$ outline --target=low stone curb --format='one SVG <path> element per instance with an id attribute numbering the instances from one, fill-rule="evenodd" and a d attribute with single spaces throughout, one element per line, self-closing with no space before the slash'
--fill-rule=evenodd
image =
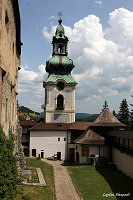
<path id="1" fill-rule="evenodd" d="M 42 186 L 47 186 L 43 176 L 42 172 L 40 168 L 29 168 L 32 169 L 36 169 L 37 170 L 38 180 L 39 178 L 39 183 L 27 183 L 27 180 L 23 181 L 22 183 L 26 185 L 33 186 L 39 186 L 44 187 Z"/>

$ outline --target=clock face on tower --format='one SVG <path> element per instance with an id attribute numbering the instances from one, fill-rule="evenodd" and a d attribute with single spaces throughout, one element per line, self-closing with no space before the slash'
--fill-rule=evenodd
<path id="1" fill-rule="evenodd" d="M 65 86 L 65 84 L 61 81 L 57 83 L 57 86 L 58 90 L 63 90 Z"/>

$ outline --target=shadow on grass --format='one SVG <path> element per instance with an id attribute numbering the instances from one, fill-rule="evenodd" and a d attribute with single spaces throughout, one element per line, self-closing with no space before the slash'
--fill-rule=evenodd
<path id="1" fill-rule="evenodd" d="M 78 166 L 85 165 L 86 167 L 86 164 L 81 164 L 74 162 L 69 161 L 65 161 L 60 165 L 65 166 Z"/>
<path id="2" fill-rule="evenodd" d="M 133 200 L 133 180 L 125 175 L 120 171 L 119 172 L 115 166 L 97 166 L 96 164 L 96 169 L 104 178 L 108 183 L 117 199 L 120 200 L 124 199 L 125 200 Z M 128 194 L 128 196 L 119 196 L 119 194 Z M 108 196 L 107 200 L 109 198 Z"/>

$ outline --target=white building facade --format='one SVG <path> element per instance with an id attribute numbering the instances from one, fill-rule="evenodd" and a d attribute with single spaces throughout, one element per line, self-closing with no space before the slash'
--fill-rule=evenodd
<path id="1" fill-rule="evenodd" d="M 67 160 L 68 156 L 67 145 L 69 141 L 70 143 L 70 133 L 67 131 L 31 131 L 30 134 L 30 155 L 38 157 L 40 153 L 40 157 L 42 158 L 46 158 L 54 156 L 56 154 L 59 160 Z"/>

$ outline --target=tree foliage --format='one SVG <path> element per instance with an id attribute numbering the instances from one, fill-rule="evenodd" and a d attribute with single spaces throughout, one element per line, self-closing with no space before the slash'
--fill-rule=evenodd
<path id="1" fill-rule="evenodd" d="M 24 106 L 20 106 L 19 108 L 19 112 L 26 113 L 33 113 L 35 112 L 30 109 Z"/>
<path id="2" fill-rule="evenodd" d="M 129 107 L 126 99 L 123 99 L 121 103 L 120 104 L 120 109 L 118 113 L 119 115 L 119 120 L 123 123 L 128 126 L 129 124 L 129 115 L 130 117 Z"/>
<path id="3" fill-rule="evenodd" d="M 10 131 L 9 136 L 8 140 L 5 135 L 1 126 L 0 127 L 0 199 L 5 200 L 9 200 L 13 199 L 16 194 L 18 177 L 17 169 L 16 160 L 15 156 L 13 155 L 14 145 L 14 138 L 12 133 Z"/>
<path id="4" fill-rule="evenodd" d="M 130 104 L 132 108 L 131 109 L 130 115 L 131 119 L 130 125 L 133 129 L 133 104 Z M 130 96 L 133 97 L 133 95 Z"/>
<path id="5" fill-rule="evenodd" d="M 36 113 L 34 114 L 39 115 L 41 114 L 32 110 L 27 107 L 23 106 L 20 106 L 19 108 L 19 112 L 30 114 L 28 113 Z"/>
<path id="6" fill-rule="evenodd" d="M 112 113 L 116 118 L 117 116 L 117 115 L 114 109 L 112 112 Z"/>

